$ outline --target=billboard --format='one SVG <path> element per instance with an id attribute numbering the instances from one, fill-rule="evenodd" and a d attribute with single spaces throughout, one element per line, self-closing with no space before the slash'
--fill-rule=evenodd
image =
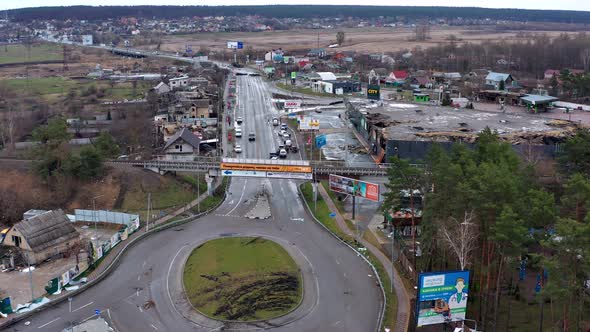
<path id="1" fill-rule="evenodd" d="M 300 108 L 302 102 L 297 100 L 286 100 L 284 103 L 284 107 L 285 109 Z"/>
<path id="2" fill-rule="evenodd" d="M 345 194 L 353 194 L 358 197 L 360 197 L 374 201 L 379 201 L 379 186 L 380 185 L 342 176 L 331 174 L 329 176 L 329 182 L 330 190 L 340 193 Z"/>
<path id="3" fill-rule="evenodd" d="M 447 271 L 441 272 L 420 273 L 418 280 L 418 299 L 416 307 L 417 326 L 440 324 L 448 322 L 465 320 L 468 296 L 468 291 L 470 280 L 470 271 Z"/>
<path id="4" fill-rule="evenodd" d="M 380 86 L 378 85 L 368 85 L 367 90 L 367 99 L 376 100 L 380 100 Z"/>
<path id="5" fill-rule="evenodd" d="M 326 145 L 327 143 L 326 139 L 326 135 L 317 135 L 315 139 L 315 143 L 317 148 L 320 148 Z"/>
<path id="6" fill-rule="evenodd" d="M 306 117 L 302 116 L 299 120 L 299 130 L 319 130 L 320 128 L 320 124 L 319 120 L 316 120 L 310 117 Z"/>
<path id="7" fill-rule="evenodd" d="M 243 43 L 240 41 L 228 41 L 227 44 L 227 48 L 230 49 L 243 49 Z"/>

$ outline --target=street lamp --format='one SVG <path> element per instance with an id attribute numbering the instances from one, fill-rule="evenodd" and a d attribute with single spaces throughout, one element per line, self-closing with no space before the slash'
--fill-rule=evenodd
<path id="1" fill-rule="evenodd" d="M 95 227 L 95 233 L 97 230 L 97 218 L 96 214 L 95 199 L 104 196 L 104 194 L 102 194 L 97 196 L 96 196 L 92 198 L 93 204 L 93 219 Z"/>

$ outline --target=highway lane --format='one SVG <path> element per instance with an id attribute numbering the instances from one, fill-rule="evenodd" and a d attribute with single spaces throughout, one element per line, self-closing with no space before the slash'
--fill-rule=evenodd
<path id="1" fill-rule="evenodd" d="M 215 213 L 184 225 L 152 235 L 127 252 L 118 268 L 110 275 L 97 285 L 73 299 L 71 313 L 67 301 L 31 317 L 29 327 L 21 322 L 7 331 L 60 331 L 72 323 L 93 318 L 96 310 L 119 331 L 205 331 L 209 329 L 197 326 L 180 315 L 173 306 L 167 286 L 171 262 L 185 250 L 189 250 L 202 239 L 230 234 L 241 235 L 261 235 L 283 240 L 297 247 L 310 262 L 319 287 L 318 301 L 304 318 L 273 330 L 286 331 L 372 331 L 376 330 L 380 307 L 380 291 L 370 269 L 353 251 L 338 242 L 311 219 L 297 194 L 297 182 L 292 180 L 273 180 L 249 178 L 234 178 L 230 186 L 228 198 Z M 266 119 L 274 114 L 264 82 L 258 77 L 239 76 L 238 80 L 240 105 L 237 111 L 244 117 L 243 155 L 249 158 L 268 159 L 268 153 L 276 148 L 280 139 Z M 263 183 L 271 193 L 272 219 L 254 221 L 242 217 L 252 205 L 244 202 L 252 199 Z M 247 142 L 248 131 L 255 131 L 257 137 L 255 142 Z M 295 158 L 296 154 L 290 154 L 290 158 Z"/>

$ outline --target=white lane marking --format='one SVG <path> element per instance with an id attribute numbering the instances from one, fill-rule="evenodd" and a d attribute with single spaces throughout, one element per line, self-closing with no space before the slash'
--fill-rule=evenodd
<path id="1" fill-rule="evenodd" d="M 137 280 L 140 281 L 140 275 L 138 275 Z"/>
<path id="2" fill-rule="evenodd" d="M 62 318 L 60 317 L 57 318 L 49 322 L 38 327 L 38 329 L 44 328 L 46 326 Z"/>
<path id="3" fill-rule="evenodd" d="M 157 327 L 152 324 L 150 324 L 152 328 L 154 328 L 155 330 L 159 330 L 156 328 Z"/>
<path id="4" fill-rule="evenodd" d="M 244 182 L 244 186 L 242 190 L 242 193 L 238 202 L 233 209 L 232 209 L 224 216 L 229 216 L 239 205 L 239 204 L 242 200 L 245 192 L 247 181 L 247 179 L 245 179 Z"/>
<path id="5" fill-rule="evenodd" d="M 340 261 L 337 259 L 335 259 L 336 263 L 339 265 L 340 265 Z"/>
<path id="6" fill-rule="evenodd" d="M 109 320 L 113 321 L 112 320 L 110 312 L 110 309 L 107 309 L 107 313 L 109 317 Z"/>
<path id="7" fill-rule="evenodd" d="M 173 264 L 175 260 L 180 253 L 187 245 L 183 245 L 177 252 L 171 261 L 168 270 L 166 278 L 166 284 L 167 292 L 170 302 L 171 305 L 174 310 L 179 316 L 184 317 L 179 313 L 174 304 L 170 291 L 169 283 L 169 279 L 172 267 Z"/>
<path id="8" fill-rule="evenodd" d="M 73 312 L 75 312 L 88 306 L 93 304 L 95 302 L 91 302 L 89 303 L 84 305 L 72 311 Z"/>
<path id="9" fill-rule="evenodd" d="M 139 311 L 142 313 L 143 313 L 143 310 L 141 306 L 138 306 Z"/>

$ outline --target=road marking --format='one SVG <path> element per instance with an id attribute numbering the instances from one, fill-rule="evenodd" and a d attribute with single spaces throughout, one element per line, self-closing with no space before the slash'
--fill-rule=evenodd
<path id="1" fill-rule="evenodd" d="M 107 308 L 107 313 L 109 317 L 109 321 L 110 319 L 112 322 L 111 313 L 110 315 L 110 310 L 111 309 Z"/>
<path id="2" fill-rule="evenodd" d="M 166 286 L 169 299 L 173 309 L 180 316 L 182 316 L 178 311 L 175 306 L 170 292 L 169 281 L 172 266 L 175 260 L 180 253 L 187 245 L 183 245 L 177 252 L 170 263 L 168 271 L 166 278 Z"/>
<path id="3" fill-rule="evenodd" d="M 141 307 L 142 306 L 138 306 L 139 311 L 143 313 L 143 311 Z"/>
<path id="4" fill-rule="evenodd" d="M 157 327 L 152 324 L 150 324 L 152 328 L 154 328 L 155 330 L 159 330 L 156 328 Z"/>
<path id="5" fill-rule="evenodd" d="M 91 302 L 78 308 L 72 311 L 73 312 L 75 312 L 88 306 L 93 304 L 95 302 Z"/>
<path id="6" fill-rule="evenodd" d="M 140 276 L 139 274 L 137 280 L 140 281 Z"/>
<path id="7" fill-rule="evenodd" d="M 38 329 L 44 328 L 46 326 L 62 318 L 59 317 L 49 322 L 38 327 Z"/>
<path id="8" fill-rule="evenodd" d="M 243 201 L 242 200 L 246 189 L 247 179 L 245 179 L 244 182 L 244 184 L 240 198 L 238 201 L 238 204 L 235 204 L 237 205 L 224 216 L 228 216 L 239 206 L 239 202 Z"/>
<path id="9" fill-rule="evenodd" d="M 91 315 L 93 316 L 90 316 L 82 320 L 81 323 L 83 323 L 97 316 L 95 315 Z"/>
<path id="10" fill-rule="evenodd" d="M 335 259 L 336 263 L 339 265 L 340 265 L 340 261 L 337 259 Z"/>

